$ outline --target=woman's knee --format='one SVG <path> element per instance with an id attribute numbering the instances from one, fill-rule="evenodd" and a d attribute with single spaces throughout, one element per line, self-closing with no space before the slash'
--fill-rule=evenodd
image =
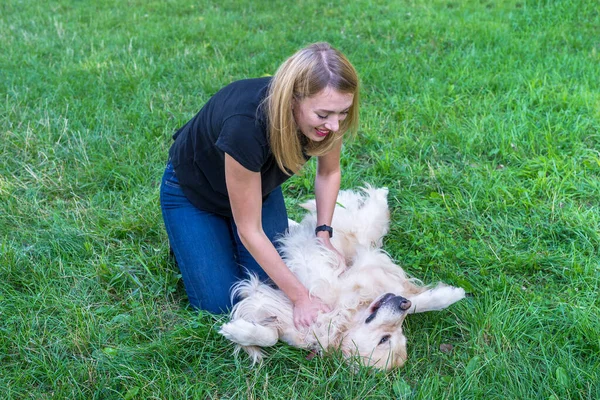
<path id="1" fill-rule="evenodd" d="M 170 245 L 182 277 L 184 285 L 190 304 L 193 308 L 205 310 L 214 313 L 224 312 L 232 306 L 229 297 L 231 286 L 240 278 L 239 269 L 234 256 L 234 248 L 228 221 L 222 217 L 202 211 L 192 206 L 164 210 L 163 215 Z"/>

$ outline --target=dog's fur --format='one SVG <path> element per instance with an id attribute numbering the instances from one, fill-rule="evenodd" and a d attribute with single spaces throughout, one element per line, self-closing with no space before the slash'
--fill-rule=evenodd
<path id="1" fill-rule="evenodd" d="M 254 276 L 240 282 L 233 289 L 232 298 L 242 298 L 232 309 L 230 321 L 221 327 L 220 333 L 238 345 L 236 351 L 243 348 L 255 362 L 261 361 L 264 355 L 261 347 L 273 346 L 279 339 L 293 346 L 317 352 L 330 349 L 340 349 L 343 354 L 366 365 L 387 369 L 402 366 L 407 359 L 406 340 L 402 330 L 402 323 L 407 314 L 443 309 L 464 297 L 464 290 L 442 284 L 432 287 L 424 286 L 418 281 L 407 276 L 380 247 L 389 226 L 389 215 L 386 188 L 376 189 L 368 187 L 359 192 L 340 191 L 332 224 L 334 232 L 332 243 L 343 255 L 346 260 L 345 264 L 332 252 L 324 247 L 314 233 L 316 218 L 314 200 L 303 205 L 310 213 L 298 224 L 292 223 L 288 232 L 281 240 L 281 252 L 287 265 L 307 288 L 331 308 L 331 312 L 319 314 L 316 321 L 308 330 L 296 329 L 293 322 L 293 305 L 283 292 L 260 281 Z"/>

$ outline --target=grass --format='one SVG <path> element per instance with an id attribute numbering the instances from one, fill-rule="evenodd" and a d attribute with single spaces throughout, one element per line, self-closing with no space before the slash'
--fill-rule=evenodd
<path id="1" fill-rule="evenodd" d="M 459 0 L 356 1 L 338 5 L 323 1 L 98 1 L 94 2 L 5 0 L 0 6 L 0 324 L 0 397 L 8 399 L 262 398 L 543 399 L 600 399 L 600 277 L 600 67 L 599 14 L 595 0 L 498 1 Z M 403 369 L 389 373 L 350 369 L 336 356 L 306 360 L 303 351 L 276 345 L 266 363 L 252 370 L 245 356 L 232 357 L 230 345 L 215 332 L 222 319 L 189 310 L 176 267 L 171 262 L 158 204 L 158 185 L 173 131 L 189 119 L 214 92 L 231 80 L 272 74 L 280 62 L 305 43 L 327 40 L 345 52 L 359 71 L 363 85 L 361 131 L 343 150 L 343 188 L 354 188 L 367 182 L 389 188 L 393 223 L 384 246 L 407 271 L 427 282 L 440 280 L 466 288 L 473 296 L 443 312 L 409 317 L 405 327 L 409 341 L 409 361 Z M 284 186 L 290 216 L 301 216 L 295 205 L 312 194 L 313 164 Z"/>

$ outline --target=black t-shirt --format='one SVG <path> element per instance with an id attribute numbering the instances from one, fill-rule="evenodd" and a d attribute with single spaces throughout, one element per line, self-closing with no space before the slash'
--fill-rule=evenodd
<path id="1" fill-rule="evenodd" d="M 263 201 L 270 192 L 282 184 L 289 176 L 280 170 L 271 151 L 267 135 L 267 123 L 263 107 L 258 108 L 266 96 L 271 78 L 266 77 L 233 82 L 216 93 L 192 119 L 174 134 L 174 142 L 169 152 L 170 158 L 183 191 L 190 202 L 200 209 L 231 217 L 232 215 L 225 179 L 224 154 L 228 154 L 248 170 L 261 173 Z"/>

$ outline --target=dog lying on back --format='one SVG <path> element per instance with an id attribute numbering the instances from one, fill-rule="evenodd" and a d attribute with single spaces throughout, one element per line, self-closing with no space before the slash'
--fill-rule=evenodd
<path id="1" fill-rule="evenodd" d="M 315 235 L 316 216 L 314 200 L 301 205 L 310 211 L 300 224 L 291 224 L 289 232 L 281 238 L 280 250 L 285 263 L 311 292 L 330 307 L 331 312 L 319 314 L 315 323 L 305 331 L 296 329 L 293 322 L 293 305 L 282 291 L 259 281 L 254 275 L 239 282 L 232 291 L 232 297 L 241 299 L 232 309 L 229 322 L 221 326 L 220 333 L 237 345 L 236 350 L 244 349 L 256 364 L 264 358 L 262 347 L 274 346 L 279 339 L 292 346 L 309 350 L 316 353 L 339 349 L 345 357 L 359 361 L 365 365 L 383 369 L 390 369 L 402 366 L 407 359 L 406 340 L 402 330 L 402 324 L 407 314 L 443 309 L 466 296 L 463 289 L 440 284 L 434 287 L 424 286 L 417 280 L 409 277 L 381 248 L 383 238 L 389 227 L 389 215 L 386 188 L 376 189 L 368 187 L 360 191 L 340 191 L 332 223 L 334 230 L 332 244 L 345 257 L 345 264 L 332 252 L 324 247 Z"/>

